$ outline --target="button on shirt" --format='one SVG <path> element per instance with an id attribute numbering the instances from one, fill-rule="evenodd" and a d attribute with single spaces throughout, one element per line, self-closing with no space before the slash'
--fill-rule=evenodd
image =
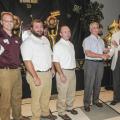
<path id="1" fill-rule="evenodd" d="M 83 45 L 82 45 L 85 52 L 85 50 L 89 50 L 98 54 L 103 54 L 104 48 L 105 50 L 105 45 L 103 40 L 99 37 L 98 38 L 95 36 L 91 34 L 91 35 L 84 39 L 86 40 L 83 41 Z M 100 58 L 95 58 L 89 57 L 85 55 L 85 59 L 94 60 L 103 60 Z"/>
<path id="2" fill-rule="evenodd" d="M 24 60 L 31 60 L 36 71 L 46 71 L 51 68 L 52 64 L 52 53 L 49 41 L 46 37 L 43 36 L 40 38 L 37 37 L 32 34 L 23 42 L 23 44 L 21 46 L 21 51 L 23 59 Z"/>
<path id="3" fill-rule="evenodd" d="M 59 62 L 62 69 L 72 69 L 76 67 L 75 56 L 75 52 L 73 44 L 69 41 L 67 41 L 61 38 L 60 41 L 58 41 L 55 45 L 53 49 L 53 62 Z"/>

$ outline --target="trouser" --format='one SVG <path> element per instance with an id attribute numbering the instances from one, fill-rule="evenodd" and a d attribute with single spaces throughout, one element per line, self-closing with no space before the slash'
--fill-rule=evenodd
<path id="1" fill-rule="evenodd" d="M 103 75 L 104 70 L 104 66 L 103 62 L 99 62 L 93 61 L 85 60 L 84 67 L 84 106 L 88 107 L 89 106 L 91 102 L 91 97 L 93 93 L 93 100 L 92 98 L 93 103 L 97 103 L 99 100 L 99 96 L 101 83 Z"/>
<path id="2" fill-rule="evenodd" d="M 21 105 L 22 89 L 22 84 L 21 73 L 19 69 L 0 69 L 0 116 L 1 120 L 10 120 L 10 109 L 12 106 L 12 115 L 15 120 L 19 120 L 19 119 L 21 115 Z"/>
<path id="3" fill-rule="evenodd" d="M 63 70 L 63 72 L 67 79 L 66 83 L 62 83 L 60 79 L 60 75 L 59 77 L 58 73 L 56 74 L 57 86 L 58 95 L 57 106 L 58 114 L 61 115 L 65 114 L 65 110 L 68 109 L 66 110 L 70 110 L 72 109 L 75 95 L 76 85 L 76 79 L 75 70 Z"/>
<path id="4" fill-rule="evenodd" d="M 113 96 L 113 100 L 118 101 L 120 101 L 120 57 L 119 55 L 117 61 L 116 66 L 113 72 L 113 89 L 114 91 Z"/>
<path id="5" fill-rule="evenodd" d="M 51 90 L 52 76 L 51 71 L 47 71 L 49 72 L 37 72 L 38 76 L 39 76 L 41 81 L 41 85 L 39 86 L 35 86 L 34 81 L 32 77 L 28 72 L 27 75 L 27 80 L 30 86 L 31 92 L 32 101 L 31 102 L 32 116 L 32 120 L 40 120 L 40 116 L 48 116 L 49 114 L 49 102 L 51 94 Z"/>

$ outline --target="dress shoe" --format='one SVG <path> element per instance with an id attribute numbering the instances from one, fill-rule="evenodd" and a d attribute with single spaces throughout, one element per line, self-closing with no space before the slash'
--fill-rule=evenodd
<path id="1" fill-rule="evenodd" d="M 84 110 L 87 112 L 90 112 L 90 106 L 86 106 L 88 107 L 84 106 Z"/>
<path id="2" fill-rule="evenodd" d="M 114 100 L 109 104 L 112 105 L 116 105 L 118 102 Z"/>
<path id="3" fill-rule="evenodd" d="M 57 116 L 55 115 L 49 114 L 51 115 L 45 116 L 41 116 L 41 118 L 53 120 L 57 119 Z"/>
<path id="4" fill-rule="evenodd" d="M 62 115 L 58 115 L 64 120 L 73 120 L 66 114 Z"/>
<path id="5" fill-rule="evenodd" d="M 74 109 L 70 109 L 72 110 L 67 110 L 65 111 L 69 112 L 74 115 L 78 114 L 78 112 Z"/>
<path id="6" fill-rule="evenodd" d="M 103 104 L 99 102 L 95 103 L 92 104 L 95 105 L 98 107 L 103 107 Z"/>

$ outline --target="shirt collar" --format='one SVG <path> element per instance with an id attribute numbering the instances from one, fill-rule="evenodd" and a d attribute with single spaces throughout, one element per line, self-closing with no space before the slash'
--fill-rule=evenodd
<path id="1" fill-rule="evenodd" d="M 67 44 L 71 41 L 67 40 L 66 40 L 62 38 L 60 40 L 65 43 Z"/>
<path id="2" fill-rule="evenodd" d="M 38 41 L 39 39 L 39 41 L 43 39 L 41 38 L 44 36 L 38 37 L 34 36 L 36 35 L 31 34 L 31 36 L 33 39 Z"/>
<path id="3" fill-rule="evenodd" d="M 90 36 L 96 39 L 100 39 L 100 36 L 96 37 L 94 34 L 90 34 L 92 35 Z"/>
<path id="4" fill-rule="evenodd" d="M 14 35 L 10 36 L 6 33 L 6 30 L 5 32 L 3 28 L 2 27 L 0 36 L 5 36 L 3 37 L 9 38 L 7 39 L 14 37 L 12 36 Z"/>

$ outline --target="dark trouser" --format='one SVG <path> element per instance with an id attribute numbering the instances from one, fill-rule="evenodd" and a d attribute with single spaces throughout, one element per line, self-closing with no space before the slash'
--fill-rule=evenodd
<path id="1" fill-rule="evenodd" d="M 116 66 L 113 72 L 113 89 L 114 91 L 113 100 L 118 101 L 120 101 L 120 57 L 119 55 L 117 61 Z"/>
<path id="2" fill-rule="evenodd" d="M 99 100 L 99 96 L 101 84 L 102 79 L 104 70 L 104 66 L 103 62 L 99 62 L 87 60 L 85 60 L 84 67 L 84 106 L 86 106 L 86 107 L 90 105 L 91 101 L 91 97 L 93 93 L 93 97 L 92 101 L 93 103 L 97 103 Z"/>

